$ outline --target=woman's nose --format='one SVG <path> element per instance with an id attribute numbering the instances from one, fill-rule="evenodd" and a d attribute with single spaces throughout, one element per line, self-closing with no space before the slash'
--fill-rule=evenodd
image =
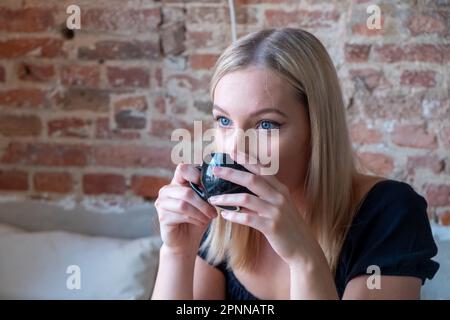
<path id="1" fill-rule="evenodd" d="M 247 154 L 257 154 L 257 137 L 254 132 L 247 130 L 245 131 L 241 129 L 235 129 L 233 134 L 229 135 L 228 139 L 229 139 L 225 145 L 225 152 L 231 155 L 233 159 L 239 162 L 239 158 L 237 157 Z M 243 161 L 243 159 L 240 160 Z"/>

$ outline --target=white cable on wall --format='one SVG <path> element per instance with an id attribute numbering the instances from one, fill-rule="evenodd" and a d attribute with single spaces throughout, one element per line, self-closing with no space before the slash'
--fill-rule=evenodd
<path id="1" fill-rule="evenodd" d="M 234 42 L 237 40 L 236 23 L 235 9 L 234 4 L 234 0 L 228 0 L 229 6 L 230 18 L 231 22 L 231 26 L 232 42 Z"/>

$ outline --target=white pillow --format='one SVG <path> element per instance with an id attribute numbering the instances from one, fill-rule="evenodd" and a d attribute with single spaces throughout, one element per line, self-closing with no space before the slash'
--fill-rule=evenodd
<path id="1" fill-rule="evenodd" d="M 450 300 L 450 228 L 446 226 L 437 225 L 433 223 L 431 224 L 435 242 L 438 248 L 438 254 L 432 259 L 440 264 L 440 268 L 432 280 L 427 280 L 421 290 L 421 299 L 426 300 Z"/>
<path id="2" fill-rule="evenodd" d="M 159 250 L 161 243 L 160 237 L 145 238 L 130 240 L 101 237 L 94 237 L 60 231 L 46 232 L 6 233 L 0 235 L 0 299 L 149 299 L 153 288 L 158 266 Z"/>

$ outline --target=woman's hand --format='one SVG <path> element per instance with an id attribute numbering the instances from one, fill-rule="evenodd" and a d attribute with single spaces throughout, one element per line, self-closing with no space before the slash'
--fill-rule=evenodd
<path id="1" fill-rule="evenodd" d="M 260 175 L 260 169 L 255 165 L 243 164 L 251 173 L 225 167 L 214 167 L 213 172 L 216 176 L 246 187 L 257 196 L 246 193 L 225 194 L 209 198 L 209 202 L 214 205 L 237 206 L 241 207 L 240 212 L 226 211 L 221 211 L 221 215 L 227 220 L 254 228 L 263 233 L 276 253 L 290 266 L 303 265 L 319 255 L 323 255 L 321 248 L 298 211 L 290 195 L 288 188 L 274 176 Z"/>
<path id="2" fill-rule="evenodd" d="M 200 174 L 194 165 L 186 164 L 179 164 L 176 169 L 171 183 L 161 188 L 158 197 L 155 202 L 159 220 L 162 240 L 166 250 L 176 254 L 181 254 L 196 255 L 201 238 L 211 220 L 217 216 L 216 209 L 200 198 L 190 187 L 188 182 L 200 183 Z"/>

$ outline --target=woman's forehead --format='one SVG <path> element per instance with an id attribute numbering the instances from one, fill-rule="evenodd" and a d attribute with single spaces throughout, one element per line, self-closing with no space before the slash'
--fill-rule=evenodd
<path id="1" fill-rule="evenodd" d="M 275 73 L 265 68 L 258 68 L 254 67 L 240 70 L 229 73 L 222 77 L 217 84 L 214 93 L 214 104 L 230 113 L 244 109 L 250 113 L 266 108 L 271 108 L 280 109 L 280 111 L 287 111 L 284 106 L 289 103 L 289 100 L 296 98 L 289 83 L 284 79 Z"/>

